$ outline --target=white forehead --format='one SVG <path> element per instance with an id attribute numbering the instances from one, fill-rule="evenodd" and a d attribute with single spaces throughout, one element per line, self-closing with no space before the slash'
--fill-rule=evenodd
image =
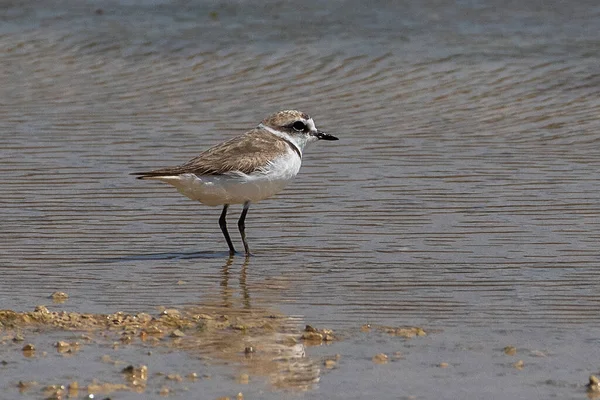
<path id="1" fill-rule="evenodd" d="M 314 122 L 312 118 L 309 118 L 306 122 L 307 127 L 312 131 L 315 131 L 316 129 L 315 123 Z"/>

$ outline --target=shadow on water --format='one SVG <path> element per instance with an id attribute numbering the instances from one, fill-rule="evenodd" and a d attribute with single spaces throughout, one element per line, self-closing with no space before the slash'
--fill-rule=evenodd
<path id="1" fill-rule="evenodd" d="M 135 304 L 139 307 L 154 307 L 158 302 L 162 304 L 194 304 L 199 294 L 206 299 L 211 299 L 212 305 L 227 309 L 251 310 L 249 275 L 250 264 L 257 264 L 256 257 L 242 254 L 231 255 L 227 252 L 200 251 L 202 252 L 170 252 L 122 255 L 124 256 L 79 260 L 79 266 L 87 265 L 92 272 L 93 279 L 103 280 L 107 270 L 113 271 L 112 278 L 114 282 L 120 282 L 120 285 L 112 286 L 112 299 L 125 298 L 133 289 L 137 292 Z M 176 291 L 170 295 L 156 296 L 154 289 L 163 291 L 169 285 L 175 285 Z M 112 305 L 118 308 L 125 306 L 121 304 Z M 268 287 L 259 290 L 269 292 Z M 65 290 L 70 289 L 62 285 Z M 137 268 L 140 263 L 143 267 Z"/>
<path id="2" fill-rule="evenodd" d="M 128 256 L 96 259 L 87 261 L 87 263 L 95 264 L 96 263 L 117 263 L 121 262 L 144 261 L 175 260 L 206 259 L 214 260 L 228 257 L 228 262 L 232 262 L 236 256 L 230 256 L 228 252 L 200 251 L 202 252 L 169 252 L 145 254 L 140 254 Z"/>

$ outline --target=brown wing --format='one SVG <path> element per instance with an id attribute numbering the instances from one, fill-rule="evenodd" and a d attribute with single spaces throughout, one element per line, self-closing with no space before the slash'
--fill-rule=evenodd
<path id="1" fill-rule="evenodd" d="M 174 176 L 189 173 L 200 175 L 218 175 L 233 171 L 240 171 L 247 174 L 251 173 L 264 166 L 272 159 L 289 150 L 289 144 L 283 139 L 271 133 L 261 129 L 255 129 L 243 135 L 234 138 L 212 147 L 186 163 L 175 167 L 169 167 L 143 173 L 134 173 L 140 180 L 146 177 L 167 176 Z"/>

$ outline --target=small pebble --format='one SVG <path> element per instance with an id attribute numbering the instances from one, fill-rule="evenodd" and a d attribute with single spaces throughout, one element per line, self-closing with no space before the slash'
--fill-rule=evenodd
<path id="1" fill-rule="evenodd" d="M 160 328 L 156 326 L 150 325 L 145 330 L 145 332 L 149 335 L 159 335 L 163 333 L 163 332 Z"/>
<path id="2" fill-rule="evenodd" d="M 120 340 L 122 344 L 131 344 L 133 341 L 133 337 L 129 335 L 124 335 L 122 336 L 121 336 L 119 340 Z"/>
<path id="3" fill-rule="evenodd" d="M 68 386 L 68 395 L 70 398 L 74 398 L 78 397 L 79 391 L 79 385 L 77 381 L 72 381 Z"/>
<path id="4" fill-rule="evenodd" d="M 122 370 L 123 373 L 128 375 L 128 378 L 133 381 L 137 381 L 139 380 L 146 381 L 148 378 L 148 367 L 144 365 L 140 365 L 140 367 L 134 367 L 133 365 L 129 365 Z"/>
<path id="5" fill-rule="evenodd" d="M 247 330 L 247 326 L 246 326 L 242 324 L 232 324 L 230 327 L 233 329 L 243 331 Z"/>
<path id="6" fill-rule="evenodd" d="M 25 339 L 23 335 L 19 333 L 17 333 L 12 339 L 15 343 L 24 341 Z"/>
<path id="7" fill-rule="evenodd" d="M 22 392 L 32 389 L 30 388 L 39 384 L 35 381 L 19 381 L 17 385 L 17 388 L 18 386 L 20 392 Z"/>
<path id="8" fill-rule="evenodd" d="M 57 351 L 65 350 L 70 347 L 70 344 L 67 342 L 63 341 L 59 341 L 55 343 L 54 347 L 55 347 L 59 350 Z"/>
<path id="9" fill-rule="evenodd" d="M 199 377 L 197 373 L 196 372 L 192 372 L 187 375 L 186 376 L 187 379 L 193 381 L 197 380 Z"/>
<path id="10" fill-rule="evenodd" d="M 178 374 L 168 374 L 166 377 L 167 380 L 170 380 L 178 382 L 182 382 L 183 380 L 183 378 Z"/>
<path id="11" fill-rule="evenodd" d="M 69 297 L 67 293 L 58 291 L 51 294 L 50 297 L 55 303 L 62 303 L 66 301 Z"/>
<path id="12" fill-rule="evenodd" d="M 196 319 L 200 319 L 213 320 L 214 318 L 213 316 L 206 314 L 197 314 L 193 317 Z"/>
<path id="13" fill-rule="evenodd" d="M 32 353 L 36 350 L 34 345 L 32 344 L 27 344 L 23 346 L 22 351 L 25 353 Z"/>
<path id="14" fill-rule="evenodd" d="M 109 355 L 104 355 L 101 357 L 101 361 L 105 363 L 113 363 L 113 361 Z"/>
<path id="15" fill-rule="evenodd" d="M 250 379 L 248 374 L 247 373 L 243 373 L 238 376 L 238 382 L 241 384 L 248 384 Z"/>
<path id="16" fill-rule="evenodd" d="M 592 393 L 597 394 L 595 393 L 600 393 L 600 380 L 597 376 L 593 375 L 590 375 L 589 379 L 589 383 L 586 385 L 588 393 Z"/>
<path id="17" fill-rule="evenodd" d="M 389 358 L 388 357 L 387 355 L 383 353 L 376 354 L 378 355 L 373 356 L 372 360 L 374 363 L 383 364 L 387 363 Z"/>
<path id="18" fill-rule="evenodd" d="M 160 389 L 159 394 L 162 396 L 168 396 L 170 393 L 170 388 L 166 386 L 164 386 Z"/>
<path id="19" fill-rule="evenodd" d="M 172 337 L 184 337 L 185 335 L 185 333 L 178 329 L 176 329 L 169 335 Z"/>
<path id="20" fill-rule="evenodd" d="M 516 354 L 517 352 L 517 351 L 516 347 L 512 346 L 508 345 L 510 346 L 506 346 L 503 350 L 506 355 L 508 355 L 512 356 Z"/>
<path id="21" fill-rule="evenodd" d="M 302 338 L 303 339 L 307 341 L 316 342 L 321 342 L 323 339 L 323 335 L 320 333 L 311 331 L 307 331 L 303 333 Z"/>
<path id="22" fill-rule="evenodd" d="M 39 305 L 34 308 L 34 312 L 45 314 L 49 314 L 50 313 L 46 306 L 42 305 Z"/>
<path id="23" fill-rule="evenodd" d="M 524 367 L 524 362 L 523 360 L 519 360 L 513 364 L 513 367 L 519 370 L 522 370 Z"/>

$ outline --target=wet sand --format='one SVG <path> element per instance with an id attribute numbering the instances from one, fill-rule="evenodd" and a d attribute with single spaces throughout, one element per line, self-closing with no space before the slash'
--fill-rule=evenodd
<path id="1" fill-rule="evenodd" d="M 134 359 L 145 358 L 147 364 L 153 364 L 152 359 L 184 353 L 207 364 L 233 364 L 240 371 L 236 377 L 240 384 L 248 384 L 250 380 L 262 380 L 277 389 L 306 390 L 319 381 L 321 364 L 305 355 L 305 346 L 315 346 L 333 342 L 336 338 L 331 330 L 315 328 L 307 325 L 301 332 L 288 317 L 265 310 L 240 310 L 207 305 L 200 307 L 188 307 L 182 310 L 164 309 L 155 315 L 145 313 L 133 314 L 122 313 L 102 314 L 51 311 L 45 306 L 38 306 L 31 312 L 0 311 L 0 326 L 1 342 L 4 348 L 3 357 L 4 380 L 11 382 L 12 389 L 51 399 L 78 397 L 80 392 L 90 395 L 108 394 L 119 391 L 154 392 L 163 395 L 187 391 L 199 381 L 211 379 L 211 374 L 199 374 L 197 370 L 157 371 L 143 364 L 126 365 L 128 356 L 135 352 Z M 71 359 L 75 364 L 82 364 L 91 359 L 104 365 L 101 375 L 121 375 L 120 380 L 102 381 L 95 378 L 88 367 L 84 367 L 67 381 L 48 381 L 46 376 L 28 372 L 37 370 L 35 364 L 57 356 Z M 14 365 L 27 363 L 26 376 L 18 376 L 24 371 Z M 111 349 L 111 354 L 103 353 L 103 347 Z"/>
<path id="2" fill-rule="evenodd" d="M 202 392 L 202 398 L 226 399 L 261 398 L 355 398 L 358 389 L 363 394 L 375 391 L 408 399 L 426 398 L 442 384 L 445 388 L 441 398 L 454 398 L 462 392 L 465 396 L 472 390 L 487 392 L 489 398 L 523 398 L 541 392 L 551 392 L 563 398 L 598 397 L 597 377 L 591 375 L 589 384 L 583 371 L 576 373 L 574 381 L 557 381 L 541 378 L 553 368 L 573 364 L 561 346 L 534 348 L 509 344 L 515 333 L 507 331 L 494 333 L 485 341 L 475 329 L 473 342 L 461 332 L 415 327 L 397 327 L 366 324 L 340 332 L 300 324 L 299 320 L 268 309 L 246 309 L 241 301 L 231 303 L 227 306 L 206 304 L 179 309 L 158 307 L 156 312 L 132 314 L 122 312 L 99 314 L 60 311 L 63 296 L 53 295 L 58 304 L 37 307 L 31 312 L 0 311 L 0 337 L 4 392 L 8 397 L 56 399 L 79 398 L 127 398 L 131 396 L 188 398 Z M 503 381 L 507 387 L 499 392 L 497 381 Z M 523 388 L 523 382 L 528 382 L 529 390 Z M 353 381 L 338 379 L 353 376 Z M 589 356 L 595 357 L 593 348 Z"/>
<path id="3" fill-rule="evenodd" d="M 341 339 L 330 329 L 320 329 L 307 325 L 300 331 L 297 320 L 269 310 L 202 305 L 183 309 L 163 309 L 154 315 L 146 313 L 132 314 L 121 312 L 103 314 L 51 311 L 46 306 L 40 305 L 30 312 L 17 312 L 10 310 L 0 310 L 0 339 L 4 382 L 8 384 L 6 393 L 18 393 L 49 399 L 78 398 L 85 394 L 90 398 L 101 395 L 110 395 L 116 392 L 155 393 L 161 396 L 182 395 L 190 391 L 201 391 L 204 382 L 213 380 L 212 373 L 202 373 L 195 369 L 183 369 L 178 364 L 176 370 L 157 370 L 147 365 L 163 362 L 165 357 L 190 358 L 202 363 L 203 371 L 219 365 L 231 366 L 235 372 L 233 378 L 238 385 L 249 385 L 251 381 L 274 392 L 281 391 L 304 392 L 314 388 L 321 379 L 322 372 L 336 368 L 342 356 L 337 354 L 320 357 L 312 357 L 306 354 L 306 347 L 328 346 Z M 427 336 L 423 328 L 411 327 L 398 328 L 363 325 L 361 332 L 377 330 L 396 337 L 409 338 Z M 52 360 L 57 372 L 63 364 L 81 365 L 77 372 L 71 371 L 67 380 L 49 379 L 46 373 L 35 373 L 47 360 Z M 373 363 L 384 364 L 403 358 L 400 352 L 389 355 L 383 353 L 375 354 L 372 359 Z M 67 301 L 68 295 L 63 292 L 54 292 L 50 297 L 58 304 Z M 112 380 L 100 380 L 95 376 L 113 376 Z M 243 399 L 243 391 L 232 398 Z M 222 389 L 223 398 L 228 397 L 226 391 Z M 85 363 L 96 364 L 92 369 Z"/>

